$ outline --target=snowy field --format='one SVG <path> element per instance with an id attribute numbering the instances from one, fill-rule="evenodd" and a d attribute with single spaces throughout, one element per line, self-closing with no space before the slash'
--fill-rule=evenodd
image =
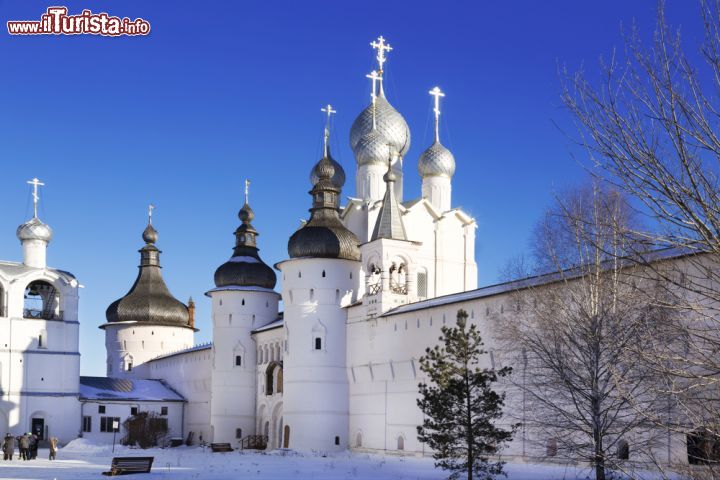
<path id="1" fill-rule="evenodd" d="M 129 480 L 156 479 L 264 479 L 297 480 L 308 479 L 331 480 L 349 479 L 438 480 L 447 478 L 448 474 L 434 468 L 432 459 L 426 458 L 386 456 L 352 453 L 337 454 L 327 457 L 297 454 L 292 452 L 249 453 L 245 452 L 215 453 L 196 447 L 182 447 L 167 449 L 131 450 L 124 447 L 116 447 L 115 454 L 110 451 L 110 447 L 93 445 L 79 438 L 58 452 L 58 460 L 51 462 L 47 460 L 48 449 L 40 449 L 37 460 L 19 461 L 16 456 L 12 462 L 0 462 L 0 479 L 51 479 L 64 480 L 103 479 L 101 472 L 108 471 L 113 456 L 155 456 L 151 474 L 137 474 L 125 477 Z M 573 467 L 519 464 L 507 464 L 508 480 L 570 480 L 590 478 L 590 470 Z"/>

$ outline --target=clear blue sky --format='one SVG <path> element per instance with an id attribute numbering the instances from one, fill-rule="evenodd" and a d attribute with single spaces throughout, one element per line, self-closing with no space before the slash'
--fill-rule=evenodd
<path id="1" fill-rule="evenodd" d="M 213 270 L 230 256 L 245 177 L 252 180 L 251 198 L 262 256 L 269 265 L 287 257 L 286 242 L 310 206 L 308 172 L 321 153 L 322 106 L 330 101 L 337 110 L 332 150 L 349 175 L 344 194 L 354 194 L 354 161 L 347 142 L 350 124 L 369 100 L 369 84 L 364 75 L 376 67 L 368 43 L 382 33 L 394 47 L 386 67 L 386 93 L 392 104 L 404 115 L 412 131 L 412 146 L 405 160 L 405 198 L 419 197 L 420 182 L 416 172 L 416 159 L 432 140 L 430 88 L 438 84 L 446 93 L 441 137 L 457 158 L 453 200 L 478 220 L 477 257 L 480 285 L 493 283 L 505 261 L 526 251 L 534 223 L 557 189 L 580 181 L 585 175 L 570 141 L 555 124 L 572 130 L 571 121 L 559 102 L 558 64 L 595 73 L 599 57 L 622 45 L 620 30 L 635 21 L 647 39 L 655 26 L 654 0 L 461 2 L 157 1 L 38 2 L 33 0 L 0 1 L 0 189 L 0 259 L 21 260 L 15 228 L 32 214 L 27 179 L 37 176 L 48 184 L 42 191 L 40 215 L 56 232 L 48 251 L 49 265 L 72 271 L 85 287 L 80 293 L 82 374 L 105 374 L 104 338 L 100 326 L 107 305 L 126 293 L 135 278 L 147 203 L 154 203 L 165 278 L 173 294 L 185 302 L 191 294 L 198 303 L 198 342 L 210 339 L 210 303 L 203 293 L 213 286 Z M 4 28 L 7 20 L 38 19 L 49 5 L 68 5 L 71 14 L 86 8 L 150 21 L 153 31 L 148 37 L 38 36 L 11 37 Z M 686 43 L 696 45 L 702 37 L 695 1 L 673 0 L 668 4 L 669 21 L 682 26 Z"/>

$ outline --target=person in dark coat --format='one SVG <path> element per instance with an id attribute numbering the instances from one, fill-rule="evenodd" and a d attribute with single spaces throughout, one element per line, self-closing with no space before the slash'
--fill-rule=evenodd
<path id="1" fill-rule="evenodd" d="M 23 460 L 30 460 L 29 449 L 29 436 L 30 435 L 26 434 L 19 437 L 19 442 L 20 458 Z"/>
<path id="2" fill-rule="evenodd" d="M 38 446 L 38 439 L 39 437 L 35 434 L 29 434 L 29 451 L 30 459 L 35 459 L 37 458 Z"/>
<path id="3" fill-rule="evenodd" d="M 4 460 L 12 460 L 14 452 L 15 446 L 15 439 L 11 434 L 7 433 L 4 439 L 3 446 L 3 452 Z"/>

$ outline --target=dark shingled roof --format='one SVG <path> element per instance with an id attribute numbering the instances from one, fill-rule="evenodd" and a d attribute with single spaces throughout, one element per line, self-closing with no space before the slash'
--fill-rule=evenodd
<path id="1" fill-rule="evenodd" d="M 146 245 L 140 250 L 141 256 L 141 262 L 138 275 L 129 292 L 123 297 L 112 303 L 106 310 L 106 317 L 108 322 L 135 322 L 150 325 L 190 327 L 188 308 L 170 293 L 163 279 L 159 262 L 159 255 L 161 251 L 152 243 L 157 239 L 157 234 L 150 224 L 143 234 Z"/>

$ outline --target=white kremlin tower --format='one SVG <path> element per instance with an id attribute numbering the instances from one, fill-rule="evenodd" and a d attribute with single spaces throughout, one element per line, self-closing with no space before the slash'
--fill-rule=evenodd
<path id="1" fill-rule="evenodd" d="M 280 297 L 274 290 L 276 279 L 275 271 L 260 259 L 256 241 L 258 233 L 251 223 L 255 215 L 248 202 L 248 191 L 249 183 L 246 179 L 245 192 L 245 202 L 238 215 L 242 223 L 235 231 L 236 241 L 232 257 L 216 270 L 214 277 L 216 287 L 206 294 L 212 298 L 213 350 L 211 393 L 211 426 L 213 442 L 234 443 L 255 433 L 255 425 L 257 386 L 257 358 L 255 341 L 252 337 L 252 331 L 278 319 L 278 304 Z"/>

